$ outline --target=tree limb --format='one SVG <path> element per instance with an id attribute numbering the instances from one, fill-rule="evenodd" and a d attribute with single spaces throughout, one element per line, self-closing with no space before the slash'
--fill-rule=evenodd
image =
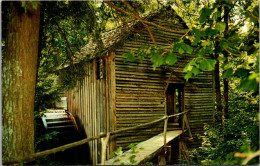
<path id="1" fill-rule="evenodd" d="M 236 157 L 245 158 L 245 159 L 242 164 L 243 165 L 247 165 L 249 161 L 258 156 L 260 156 L 260 150 L 257 151 L 253 153 L 238 153 L 238 152 L 233 155 Z"/>
<path id="2" fill-rule="evenodd" d="M 73 60 L 71 55 L 72 53 L 72 49 L 71 51 L 70 45 L 65 34 L 62 29 L 58 24 L 56 21 L 54 21 L 56 25 L 58 28 L 58 29 L 62 35 L 63 39 L 64 37 L 65 43 L 66 43 L 69 50 L 69 52 L 67 52 L 67 57 L 72 65 L 73 65 Z"/>
<path id="3" fill-rule="evenodd" d="M 259 20 L 259 17 L 256 16 L 252 13 L 250 13 L 248 14 L 255 18 Z"/>
<path id="4" fill-rule="evenodd" d="M 163 29 L 170 32 L 185 34 L 186 32 L 174 30 L 158 25 L 152 22 L 147 21 L 143 20 L 144 23 L 155 26 L 156 27 Z M 128 15 L 134 18 L 138 19 L 136 16 L 130 13 L 129 13 L 123 9 L 118 7 L 114 5 L 110 2 L 106 0 L 105 2 L 104 0 L 105 3 L 115 9 Z"/>
<path id="5" fill-rule="evenodd" d="M 236 54 L 231 52 L 228 50 L 226 49 L 228 48 L 224 48 L 225 51 L 230 54 L 236 56 L 242 56 L 240 54 Z"/>
<path id="6" fill-rule="evenodd" d="M 153 42 L 157 47 L 158 44 L 156 42 L 154 38 L 154 35 L 153 35 L 151 30 L 147 24 L 143 22 L 145 21 L 140 17 L 138 13 L 136 12 L 135 11 L 125 0 L 122 0 L 122 2 L 126 5 L 128 9 L 130 9 L 133 14 L 135 14 L 136 18 L 140 21 L 141 21 L 144 26 L 145 26 L 148 31 L 151 38 Z"/>

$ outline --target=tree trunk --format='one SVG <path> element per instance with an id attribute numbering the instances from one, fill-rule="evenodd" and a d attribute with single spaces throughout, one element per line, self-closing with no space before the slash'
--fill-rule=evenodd
<path id="1" fill-rule="evenodd" d="M 227 79 L 225 78 L 223 81 L 224 86 L 223 99 L 223 120 L 228 118 L 228 95 L 229 91 L 228 88 L 229 84 Z M 229 9 L 228 7 L 224 7 L 224 21 L 226 24 L 225 33 L 224 31 L 226 37 L 226 35 L 227 35 L 229 19 Z M 223 53 L 225 58 L 226 58 L 224 62 L 225 63 L 229 62 L 228 61 L 228 54 L 229 56 L 228 52 L 224 51 L 226 52 Z"/>
<path id="2" fill-rule="evenodd" d="M 34 152 L 34 117 L 33 113 L 34 109 L 34 103 L 36 80 L 37 57 L 38 53 L 39 28 L 40 26 L 40 7 L 38 4 L 37 10 L 32 8 L 31 2 L 27 2 L 27 10 L 26 14 L 20 2 L 2 2 L 4 3 L 8 3 L 8 18 L 5 54 L 3 55 L 2 78 L 2 121 L 3 119 L 2 128 L 2 158 L 4 162 L 6 162 L 14 159 L 18 159 L 29 155 Z"/>
<path id="3" fill-rule="evenodd" d="M 219 59 L 219 53 L 217 52 L 215 52 L 215 58 L 217 62 L 216 61 L 214 73 L 215 77 L 215 86 L 216 98 L 217 110 L 217 114 L 216 121 L 219 122 L 221 121 L 222 117 L 222 109 L 223 109 L 221 100 L 221 96 L 220 81 L 219 72 L 220 74 L 219 67 L 219 62 L 218 57 Z M 218 8 L 218 12 L 219 10 L 221 13 L 222 7 L 222 2 L 220 2 L 220 4 Z M 219 42 L 217 39 L 215 46 L 217 48 L 219 44 Z M 221 17 L 220 17 L 216 20 L 219 22 L 221 21 Z"/>

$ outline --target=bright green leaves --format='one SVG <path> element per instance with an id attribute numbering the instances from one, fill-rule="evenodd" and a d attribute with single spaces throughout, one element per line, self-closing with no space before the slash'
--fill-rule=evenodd
<path id="1" fill-rule="evenodd" d="M 153 68 L 155 71 L 156 67 L 158 67 L 164 64 L 164 58 L 161 54 L 154 52 L 153 51 L 150 55 L 151 60 L 153 63 Z"/>
<path id="2" fill-rule="evenodd" d="M 234 69 L 230 68 L 228 69 L 223 73 L 222 78 L 226 78 L 226 79 L 231 77 L 233 74 L 233 70 Z"/>
<path id="3" fill-rule="evenodd" d="M 194 37 L 194 39 L 191 44 L 192 46 L 196 46 L 200 41 L 202 36 L 203 36 L 200 30 L 199 29 L 193 28 L 191 32 L 191 33 Z"/>
<path id="4" fill-rule="evenodd" d="M 251 91 L 251 90 L 255 91 L 259 91 L 259 72 L 251 72 L 250 74 L 250 70 L 246 69 L 241 67 L 242 68 L 238 68 L 234 73 L 234 76 L 239 78 L 241 79 L 239 88 L 240 88 L 246 91 Z"/>
<path id="5" fill-rule="evenodd" d="M 193 48 L 187 44 L 182 41 L 176 40 L 172 48 L 174 52 L 175 51 L 176 51 L 180 54 L 182 54 L 186 52 L 186 53 L 191 54 L 193 52 Z"/>
<path id="6" fill-rule="evenodd" d="M 186 53 L 191 54 L 193 52 L 193 48 L 190 46 L 184 43 L 181 43 L 181 47 L 184 51 L 185 50 Z"/>
<path id="7" fill-rule="evenodd" d="M 216 27 L 215 25 L 216 30 L 217 30 L 221 33 L 225 31 L 226 25 L 227 24 L 223 22 L 220 22 L 216 23 Z"/>
<path id="8" fill-rule="evenodd" d="M 137 60 L 138 60 L 142 63 L 145 57 L 149 57 L 151 62 L 153 62 L 153 67 L 154 71 L 157 67 L 159 67 L 163 65 L 170 65 L 170 66 L 174 65 L 177 61 L 178 56 L 174 53 L 170 52 L 166 53 L 162 53 L 163 51 L 161 48 L 152 46 L 149 46 L 146 44 L 144 45 L 138 49 L 138 50 L 135 54 L 133 51 L 129 51 L 129 52 L 123 54 L 124 59 L 124 63 L 128 62 L 127 61 L 133 62 Z M 177 46 L 174 46 L 179 49 L 179 48 L 182 49 L 183 52 L 187 52 L 191 53 L 193 50 L 193 48 L 188 45 L 184 43 L 177 43 Z"/>
<path id="9" fill-rule="evenodd" d="M 146 43 L 139 48 L 138 49 L 137 54 L 139 58 L 140 62 L 141 63 L 142 63 L 144 59 L 150 52 L 151 48 L 150 49 Z"/>
<path id="10" fill-rule="evenodd" d="M 212 59 L 208 59 L 200 57 L 196 58 L 195 58 L 188 63 L 183 70 L 184 72 L 188 72 L 187 73 L 184 78 L 185 80 L 186 78 L 186 82 L 190 77 L 191 79 L 192 74 L 196 76 L 197 75 L 202 71 L 206 70 L 210 71 L 214 69 L 215 68 L 216 60 Z"/>
<path id="11" fill-rule="evenodd" d="M 213 10 L 206 7 L 204 7 L 201 11 L 200 15 L 199 22 L 202 23 L 206 22 L 208 17 L 212 14 Z"/>
<path id="12" fill-rule="evenodd" d="M 133 51 L 129 51 L 131 52 L 128 52 L 124 54 L 123 55 L 124 58 L 125 56 L 124 63 L 128 61 L 134 62 L 135 60 L 136 59 Z"/>
<path id="13" fill-rule="evenodd" d="M 176 63 L 177 61 L 177 55 L 173 53 L 168 53 L 165 58 L 165 63 L 168 65 L 172 65 Z"/>
<path id="14" fill-rule="evenodd" d="M 183 54 L 185 51 L 184 52 L 183 48 L 179 47 L 178 50 L 179 54 Z"/>
<path id="15" fill-rule="evenodd" d="M 241 80 L 239 88 L 246 90 L 244 91 L 249 91 L 253 90 L 255 91 L 259 91 L 259 73 L 253 73 L 247 77 L 245 77 L 245 78 Z"/>
<path id="16" fill-rule="evenodd" d="M 135 159 L 136 157 L 136 155 L 132 155 L 129 157 L 130 163 L 132 163 L 133 164 L 137 162 Z"/>
<path id="17" fill-rule="evenodd" d="M 205 70 L 209 70 L 210 71 L 214 69 L 215 68 L 216 60 L 212 59 L 202 59 L 200 62 L 199 67 L 202 71 Z"/>

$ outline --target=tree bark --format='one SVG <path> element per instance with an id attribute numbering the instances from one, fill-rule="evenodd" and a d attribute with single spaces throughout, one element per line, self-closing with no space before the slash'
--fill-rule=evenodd
<path id="1" fill-rule="evenodd" d="M 2 2 L 4 3 L 8 3 L 8 17 L 5 53 L 2 58 L 3 62 L 2 71 L 2 142 L 2 160 L 5 162 L 16 159 L 19 159 L 34 153 L 34 117 L 33 113 L 34 109 L 34 103 L 36 80 L 37 59 L 40 21 L 40 6 L 38 5 L 37 9 L 32 9 L 32 2 L 27 2 L 27 8 L 26 13 L 20 2 Z"/>
<path id="2" fill-rule="evenodd" d="M 223 97 L 223 120 L 227 119 L 228 117 L 228 95 L 229 91 L 228 88 L 229 84 L 227 79 L 225 79 L 227 78 L 223 79 L 224 88 Z M 224 32 L 225 34 L 224 35 L 226 36 L 228 32 L 226 31 L 228 31 L 229 17 L 229 9 L 228 7 L 224 7 L 224 21 L 226 24 L 225 32 Z M 224 62 L 225 63 L 229 62 L 228 61 L 228 59 L 229 53 L 225 51 L 224 50 L 224 54 L 223 52 L 225 58 L 226 58 Z"/>
<path id="3" fill-rule="evenodd" d="M 219 67 L 219 53 L 217 52 L 215 52 L 215 60 L 217 61 L 215 65 L 214 75 L 215 77 L 215 86 L 216 98 L 217 110 L 217 114 L 216 121 L 219 122 L 221 121 L 222 117 L 222 112 L 223 106 L 222 108 L 221 96 L 220 81 L 219 72 L 220 74 Z M 220 4 L 218 8 L 218 12 L 219 10 L 221 13 L 222 8 L 222 4 Z M 219 44 L 219 42 L 217 39 L 215 46 L 217 48 Z M 219 22 L 221 21 L 221 17 L 220 17 L 216 20 Z"/>

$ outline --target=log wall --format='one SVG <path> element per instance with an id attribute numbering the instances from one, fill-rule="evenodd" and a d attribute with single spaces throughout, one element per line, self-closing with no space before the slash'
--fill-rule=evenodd
<path id="1" fill-rule="evenodd" d="M 112 112 L 111 112 L 113 105 L 110 104 L 112 99 L 111 84 L 113 82 L 111 78 L 111 56 L 103 58 L 103 66 L 104 64 L 103 73 L 103 78 L 97 80 L 96 69 L 96 59 L 86 65 L 86 68 L 88 76 L 85 77 L 83 81 L 79 82 L 74 89 L 67 92 L 68 102 L 68 111 L 73 114 L 81 130 L 81 132 L 85 132 L 87 137 L 90 137 L 98 135 L 102 132 L 105 133 L 114 130 L 113 126 L 112 117 Z M 97 140 L 89 142 L 90 153 L 90 157 L 94 165 L 100 162 L 101 144 L 100 140 Z M 111 147 L 108 150 L 108 155 L 112 149 L 112 143 L 110 143 Z"/>
<path id="2" fill-rule="evenodd" d="M 123 54 L 131 50 L 135 52 L 145 43 L 152 44 L 151 38 L 146 30 L 143 30 L 141 36 L 140 34 L 130 38 L 124 42 L 123 46 L 115 50 L 116 58 L 115 64 L 116 78 L 116 115 L 117 129 L 132 126 L 160 118 L 164 115 L 166 108 L 166 96 L 164 93 L 167 81 L 171 73 L 163 67 L 157 68 L 153 70 L 152 64 L 148 58 L 145 58 L 141 64 L 137 60 L 133 62 L 128 62 L 124 63 L 125 58 Z M 213 101 L 214 94 L 213 89 L 213 73 L 209 71 L 201 73 L 195 77 L 193 76 L 187 83 L 184 79 L 184 74 L 183 69 L 184 67 L 194 55 L 187 54 L 179 55 L 178 61 L 171 69 L 173 72 L 170 83 L 180 83 L 185 85 L 184 91 L 185 99 L 185 110 L 189 111 L 188 118 L 192 132 L 195 138 L 194 142 L 189 144 L 190 149 L 191 148 L 199 146 L 200 142 L 194 135 L 202 134 L 204 125 L 213 123 L 213 110 L 214 106 Z M 163 131 L 163 123 L 141 130 L 119 134 L 116 139 L 117 147 L 121 147 L 125 148 L 131 143 L 143 141 Z M 158 46 L 166 48 L 175 39 L 179 38 L 184 34 L 172 33 L 153 27 L 151 27 L 155 39 L 158 44 Z M 180 30 L 186 27 L 177 20 L 176 23 L 164 21 L 160 18 L 154 18 L 153 22 L 175 30 Z"/>

